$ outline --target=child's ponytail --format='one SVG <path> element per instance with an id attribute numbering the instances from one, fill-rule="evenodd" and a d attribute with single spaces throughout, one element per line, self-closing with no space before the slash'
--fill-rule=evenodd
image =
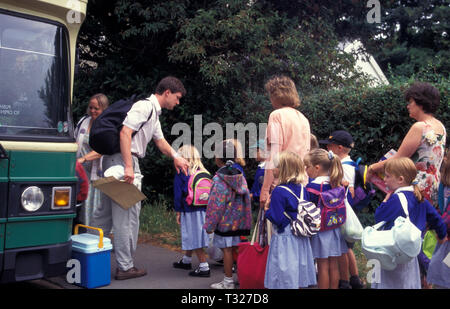
<path id="1" fill-rule="evenodd" d="M 305 160 L 310 164 L 314 166 L 316 165 L 320 165 L 323 171 L 327 172 L 330 178 L 330 184 L 332 188 L 340 186 L 343 178 L 344 173 L 343 172 L 343 168 L 340 159 L 331 151 L 327 151 L 321 148 L 312 150 L 306 157 Z"/>
<path id="2" fill-rule="evenodd" d="M 343 172 L 343 168 L 340 159 L 331 151 L 329 151 L 327 155 L 329 160 L 331 161 L 331 164 L 329 170 L 330 184 L 332 188 L 333 188 L 337 187 L 341 185 L 344 173 Z"/>
<path id="3" fill-rule="evenodd" d="M 422 194 L 420 189 L 419 188 L 418 183 L 414 180 L 412 183 L 412 185 L 414 189 L 414 194 L 417 200 L 421 203 L 423 202 L 424 198 Z"/>

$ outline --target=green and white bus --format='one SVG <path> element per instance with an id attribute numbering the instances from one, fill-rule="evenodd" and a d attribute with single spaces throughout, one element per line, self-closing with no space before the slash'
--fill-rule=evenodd
<path id="1" fill-rule="evenodd" d="M 21 281 L 66 274 L 66 263 L 70 259 L 72 222 L 76 212 L 76 179 L 75 166 L 77 145 L 74 138 L 71 106 L 75 63 L 76 39 L 86 12 L 87 0 L 0 0 L 0 283 Z"/>

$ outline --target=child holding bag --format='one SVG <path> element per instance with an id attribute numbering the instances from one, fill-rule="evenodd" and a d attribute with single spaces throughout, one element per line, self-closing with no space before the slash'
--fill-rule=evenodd
<path id="1" fill-rule="evenodd" d="M 413 183 L 417 174 L 417 170 L 412 160 L 406 157 L 393 158 L 385 163 L 385 176 L 384 180 L 387 188 L 392 192 L 387 194 L 384 200 L 375 211 L 375 222 L 385 221 L 384 230 L 388 230 L 393 227 L 395 219 L 400 216 L 406 217 L 406 214 L 402 206 L 399 194 L 403 193 L 406 199 L 409 216 L 410 221 L 423 233 L 428 226 L 436 231 L 440 243 L 445 242 L 447 233 L 445 223 L 431 204 L 426 200 L 424 200 L 417 185 Z M 404 264 L 400 264 L 392 271 L 381 269 L 380 273 L 379 282 L 372 284 L 372 288 L 387 289 L 421 289 L 421 284 L 420 271 L 417 257 Z"/>
<path id="2" fill-rule="evenodd" d="M 311 245 L 314 258 L 316 259 L 318 271 L 318 289 L 338 289 L 340 276 L 338 264 L 338 258 L 348 251 L 346 243 L 341 234 L 340 227 L 327 230 L 322 230 L 311 237 Z M 319 193 L 328 191 L 341 186 L 343 175 L 342 165 L 340 159 L 331 152 L 323 149 L 315 149 L 306 156 L 304 162 L 309 177 L 314 179 L 306 186 L 309 196 L 310 201 L 319 206 Z M 322 227 L 326 222 L 321 222 Z"/>
<path id="3" fill-rule="evenodd" d="M 434 284 L 435 287 L 442 288 L 450 288 L 450 245 L 448 241 L 444 242 L 446 243 L 437 244 L 429 265 L 427 277 L 427 282 Z M 448 147 L 441 166 L 441 182 L 439 186 L 438 198 L 439 210 L 447 227 L 447 240 L 450 235 L 450 153 Z"/>
<path id="4" fill-rule="evenodd" d="M 234 161 L 238 159 L 243 160 L 239 153 L 239 149 L 235 146 L 237 141 L 233 140 L 225 140 L 217 145 L 215 151 L 215 159 L 216 163 L 220 168 L 214 177 L 207 208 L 204 228 L 208 234 L 215 232 L 214 236 L 213 245 L 223 250 L 224 270 L 224 278 L 221 282 L 210 285 L 214 289 L 235 289 L 233 277 L 233 250 L 237 250 L 240 240 L 240 236 L 245 236 L 250 235 L 251 223 L 252 223 L 250 194 L 246 180 L 243 173 Z"/>
<path id="5" fill-rule="evenodd" d="M 274 170 L 274 177 L 279 178 L 279 184 L 272 192 L 270 199 L 270 204 L 266 206 L 266 218 L 273 223 L 273 232 L 267 260 L 264 284 L 267 289 L 293 289 L 304 288 L 316 284 L 316 276 L 313 255 L 309 237 L 300 237 L 293 235 L 290 226 L 290 220 L 287 215 L 293 218 L 297 217 L 299 199 L 303 194 L 303 199 L 307 199 L 307 193 L 305 188 L 301 183 L 305 181 L 305 171 L 303 162 L 297 154 L 290 152 L 282 152 L 279 156 L 277 167 Z"/>
<path id="6" fill-rule="evenodd" d="M 205 220 L 206 210 L 206 206 L 192 206 L 187 203 L 186 198 L 188 195 L 188 186 L 189 178 L 199 170 L 207 172 L 201 161 L 198 150 L 193 145 L 184 145 L 178 151 L 179 155 L 188 161 L 189 165 L 188 176 L 181 173 L 176 174 L 174 178 L 174 208 L 176 212 L 176 219 L 181 228 L 182 250 L 185 250 L 185 254 L 181 260 L 173 263 L 173 268 L 187 269 L 191 269 L 191 265 L 192 253 L 195 252 L 200 263 L 198 268 L 188 273 L 190 276 L 201 277 L 210 277 L 210 272 L 209 265 L 206 259 L 206 255 L 203 248 L 208 247 L 208 236 L 203 227 Z"/>

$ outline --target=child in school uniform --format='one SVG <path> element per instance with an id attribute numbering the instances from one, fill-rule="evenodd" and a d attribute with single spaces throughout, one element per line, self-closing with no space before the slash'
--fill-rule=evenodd
<path id="1" fill-rule="evenodd" d="M 273 234 L 271 240 L 267 261 L 264 285 L 269 289 L 292 289 L 305 288 L 312 285 L 316 285 L 316 275 L 313 255 L 309 237 L 298 237 L 292 234 L 290 227 L 290 220 L 284 213 L 286 212 L 290 217 L 295 219 L 297 215 L 298 200 L 303 192 L 303 199 L 307 200 L 308 195 L 305 188 L 301 183 L 305 181 L 305 171 L 302 159 L 297 154 L 290 152 L 282 152 L 279 156 L 277 167 L 274 170 L 274 176 L 279 179 L 279 184 L 272 192 L 269 205 L 266 206 L 266 218 L 273 223 Z"/>
<path id="2" fill-rule="evenodd" d="M 251 149 L 256 149 L 256 161 L 259 162 L 258 166 L 255 172 L 253 184 L 250 191 L 251 195 L 252 203 L 252 209 L 259 209 L 259 198 L 262 186 L 264 180 L 265 158 L 265 139 L 260 139 L 253 145 L 248 148 Z"/>
<path id="3" fill-rule="evenodd" d="M 221 282 L 212 284 L 210 288 L 217 289 L 234 289 L 235 285 L 233 277 L 233 254 L 241 240 L 240 236 L 249 236 L 252 222 L 250 195 L 248 187 L 242 168 L 245 163 L 240 151 L 238 141 L 229 139 L 219 143 L 216 147 L 215 154 L 215 161 L 219 169 L 213 178 L 213 184 L 210 194 L 206 214 L 204 228 L 207 233 L 214 233 L 213 245 L 223 250 L 224 274 L 224 278 Z"/>
<path id="4" fill-rule="evenodd" d="M 345 130 L 338 130 L 332 132 L 328 138 L 319 141 L 319 144 L 323 144 L 327 146 L 327 150 L 332 151 L 341 161 L 343 169 L 343 179 L 350 195 L 348 199 L 350 203 L 355 195 L 354 187 L 355 181 L 355 167 L 352 165 L 353 161 L 350 156 L 350 152 L 354 146 L 353 136 Z M 340 257 L 339 262 L 340 275 L 339 288 L 344 289 L 352 288 L 353 289 L 360 289 L 365 287 L 359 277 L 359 270 L 358 270 L 356 258 L 353 251 L 354 243 L 346 242 L 348 248 L 348 252 Z"/>
<path id="5" fill-rule="evenodd" d="M 349 250 L 348 249 L 339 227 L 333 229 L 319 232 L 311 237 L 311 245 L 314 258 L 316 259 L 318 271 L 318 289 L 338 289 L 340 276 L 338 264 L 338 258 Z M 309 194 L 310 201 L 318 205 L 319 195 L 310 191 L 324 192 L 333 188 L 341 186 L 343 175 L 342 165 L 338 157 L 331 152 L 323 149 L 315 149 L 305 156 L 304 161 L 307 173 L 313 180 L 306 186 Z"/>
<path id="6" fill-rule="evenodd" d="M 450 288 L 450 243 L 447 241 L 442 244 L 437 244 L 428 268 L 427 281 L 436 287 L 443 288 Z M 450 236 L 450 154 L 448 148 L 441 167 L 441 182 L 439 188 L 438 201 L 440 213 L 447 227 L 447 240 Z"/>
<path id="7" fill-rule="evenodd" d="M 424 232 L 427 227 L 436 231 L 439 243 L 443 243 L 446 239 L 447 232 L 445 223 L 432 205 L 426 200 L 424 200 L 417 185 L 412 183 L 417 176 L 417 170 L 412 160 L 406 157 L 402 157 L 392 159 L 386 162 L 384 171 L 385 175 L 384 181 L 390 191 L 375 212 L 375 222 L 385 221 L 384 230 L 388 230 L 393 227 L 395 219 L 400 216 L 406 217 L 399 198 L 398 193 L 402 192 L 405 196 L 408 204 L 409 217 L 412 223 L 420 230 Z M 421 284 L 420 271 L 417 257 L 404 264 L 399 264 L 394 270 L 390 271 L 381 269 L 380 271 L 379 282 L 372 284 L 372 288 L 385 289 L 421 289 Z"/>
<path id="8" fill-rule="evenodd" d="M 196 254 L 199 261 L 199 266 L 188 274 L 191 276 L 198 277 L 210 277 L 210 272 L 209 265 L 206 259 L 206 255 L 203 248 L 208 247 L 208 236 L 203 227 L 205 220 L 206 210 L 206 206 L 192 206 L 187 203 L 186 198 L 188 195 L 188 184 L 190 176 L 194 174 L 199 170 L 207 172 L 201 161 L 198 150 L 193 145 L 184 145 L 178 151 L 179 155 L 188 161 L 189 165 L 188 176 L 181 173 L 176 174 L 174 178 L 174 207 L 176 214 L 177 223 L 181 226 L 182 250 L 185 250 L 185 255 L 177 262 L 172 263 L 174 268 L 185 269 L 191 269 L 192 252 Z"/>

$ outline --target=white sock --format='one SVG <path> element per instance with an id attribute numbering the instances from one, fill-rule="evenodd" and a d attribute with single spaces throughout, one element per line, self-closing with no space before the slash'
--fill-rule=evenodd
<path id="1" fill-rule="evenodd" d="M 205 271 L 209 270 L 209 264 L 206 262 L 201 263 L 199 264 L 199 268 L 201 271 Z"/>
<path id="2" fill-rule="evenodd" d="M 234 282 L 233 277 L 228 277 L 224 276 L 224 283 L 229 284 L 234 284 Z"/>
<path id="3" fill-rule="evenodd" d="M 184 255 L 182 259 L 182 263 L 186 264 L 190 264 L 192 260 L 192 257 L 191 257 Z"/>

